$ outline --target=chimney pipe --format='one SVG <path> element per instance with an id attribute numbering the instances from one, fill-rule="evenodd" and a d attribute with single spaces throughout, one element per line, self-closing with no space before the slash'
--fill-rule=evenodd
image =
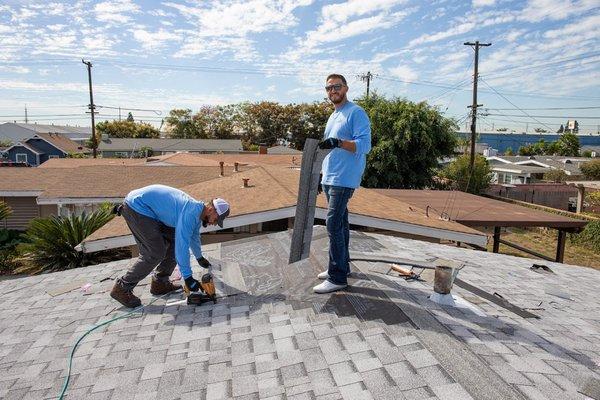
<path id="1" fill-rule="evenodd" d="M 235 172 L 239 172 L 239 164 L 240 163 L 236 162 L 234 164 L 234 170 Z"/>
<path id="2" fill-rule="evenodd" d="M 242 178 L 243 182 L 243 187 L 245 188 L 249 187 L 248 183 L 250 178 Z"/>
<path id="3" fill-rule="evenodd" d="M 259 154 L 263 155 L 264 154 L 266 155 L 268 153 L 267 148 L 267 144 L 265 143 L 260 143 L 259 146 Z"/>
<path id="4" fill-rule="evenodd" d="M 220 176 L 224 176 L 224 162 L 222 161 L 219 162 L 220 168 Z"/>

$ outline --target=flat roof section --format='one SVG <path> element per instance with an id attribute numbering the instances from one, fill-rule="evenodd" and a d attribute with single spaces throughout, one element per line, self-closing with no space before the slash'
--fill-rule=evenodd
<path id="1" fill-rule="evenodd" d="M 546 227 L 558 229 L 575 229 L 584 227 L 588 221 L 575 219 L 560 215 L 533 209 L 459 191 L 413 190 L 395 189 L 374 189 L 378 192 L 424 210 L 429 206 L 429 213 L 439 214 L 446 213 L 451 220 L 471 227 L 482 226 L 511 227 Z"/>

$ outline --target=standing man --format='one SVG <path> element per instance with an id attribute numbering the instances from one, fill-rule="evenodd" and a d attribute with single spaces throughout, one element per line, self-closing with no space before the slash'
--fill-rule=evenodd
<path id="1" fill-rule="evenodd" d="M 325 89 L 329 99 L 335 105 L 335 110 L 328 119 L 324 134 L 324 140 L 318 144 L 320 149 L 332 149 L 323 161 L 321 186 L 326 195 L 328 203 L 328 209 L 326 223 L 330 244 L 328 270 L 319 274 L 318 278 L 325 281 L 313 288 L 315 293 L 328 293 L 342 289 L 347 286 L 347 278 L 350 273 L 349 258 L 349 228 L 347 204 L 355 189 L 359 186 L 366 164 L 366 154 L 371 150 L 371 132 L 369 119 L 365 111 L 359 106 L 349 101 L 346 96 L 348 89 L 346 80 L 342 75 L 332 74 L 327 77 Z"/>
<path id="2" fill-rule="evenodd" d="M 202 256 L 200 238 L 200 223 L 204 227 L 217 224 L 223 228 L 223 221 L 230 213 L 229 205 L 225 200 L 217 198 L 208 203 L 197 201 L 181 190 L 163 185 L 150 185 L 130 192 L 122 205 L 115 207 L 115 212 L 125 218 L 139 248 L 139 257 L 124 275 L 117 279 L 110 295 L 124 306 L 134 308 L 141 305 L 140 299 L 133 294 L 134 287 L 156 268 L 151 281 L 150 292 L 154 295 L 163 295 L 182 288 L 170 282 L 169 278 L 177 263 L 187 288 L 191 291 L 199 291 L 200 283 L 193 278 L 190 262 L 190 247 L 200 266 L 206 268 L 210 267 L 210 262 Z"/>

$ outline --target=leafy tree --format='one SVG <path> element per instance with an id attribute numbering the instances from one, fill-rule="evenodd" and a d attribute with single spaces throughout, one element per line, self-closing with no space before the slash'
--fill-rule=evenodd
<path id="1" fill-rule="evenodd" d="M 7 139 L 5 141 L 4 139 L 0 139 L 0 148 L 7 147 L 8 147 L 12 146 L 13 142 Z"/>
<path id="2" fill-rule="evenodd" d="M 129 112 L 126 120 L 128 122 L 134 122 L 134 118 L 131 112 Z"/>
<path id="3" fill-rule="evenodd" d="M 580 165 L 580 169 L 586 179 L 593 180 L 600 180 L 600 160 L 591 160 L 593 161 L 586 162 Z"/>
<path id="4" fill-rule="evenodd" d="M 4 202 L 0 201 L 0 221 L 1 221 L 7 218 L 12 214 L 12 211 L 10 207 Z"/>
<path id="5" fill-rule="evenodd" d="M 499 128 L 497 129 L 496 130 L 496 131 L 501 132 L 505 132 L 509 129 L 505 128 Z"/>
<path id="6" fill-rule="evenodd" d="M 582 157 L 591 158 L 592 156 L 592 151 L 590 150 L 584 150 L 582 153 Z"/>
<path id="7" fill-rule="evenodd" d="M 322 102 L 316 102 L 308 104 L 294 105 L 288 106 L 291 120 L 289 131 L 291 146 L 301 151 L 307 138 L 322 139 L 327 121 L 334 109 L 333 105 L 328 102 Z"/>
<path id="8" fill-rule="evenodd" d="M 218 139 L 228 139 L 234 137 L 236 113 L 238 112 L 238 107 L 235 105 L 228 105 L 226 106 L 204 106 L 193 116 L 196 125 L 203 128 L 201 130 L 205 133 L 207 137 Z"/>
<path id="9" fill-rule="evenodd" d="M 488 188 L 492 178 L 492 173 L 488 162 L 485 157 L 478 154 L 475 158 L 474 168 L 472 174 L 470 172 L 470 155 L 464 155 L 460 156 L 455 160 L 444 168 L 441 173 L 441 177 L 451 180 L 459 190 L 474 194 L 478 194 Z"/>
<path id="10" fill-rule="evenodd" d="M 545 180 L 557 183 L 565 182 L 566 181 L 568 176 L 564 170 L 560 169 L 555 169 L 557 170 L 552 170 L 548 172 L 543 175 L 544 180 Z"/>
<path id="11" fill-rule="evenodd" d="M 19 245 L 19 250 L 23 255 L 24 265 L 15 272 L 23 272 L 38 273 L 44 271 L 54 271 L 85 266 L 100 261 L 105 254 L 94 253 L 88 254 L 75 250 L 75 247 L 91 234 L 113 218 L 110 205 L 105 205 L 100 209 L 89 214 L 84 213 L 80 216 L 39 218 L 33 220 L 30 224 L 27 231 L 23 236 L 26 242 Z"/>
<path id="12" fill-rule="evenodd" d="M 580 143 L 579 138 L 573 133 L 564 133 L 560 137 L 556 143 L 557 154 L 563 156 L 579 156 Z"/>
<path id="13" fill-rule="evenodd" d="M 424 103 L 414 103 L 404 99 L 396 98 L 388 99 L 374 94 L 368 98 L 360 98 L 356 102 L 364 108 L 370 118 L 372 135 L 372 149 L 368 156 L 368 160 L 362 184 L 367 187 L 390 188 L 421 188 L 431 184 L 439 159 L 453 154 L 457 139 L 455 131 L 457 127 L 455 122 L 442 116 L 438 110 Z"/>
<path id="14" fill-rule="evenodd" d="M 202 118 L 192 116 L 192 111 L 189 109 L 174 109 L 169 112 L 169 116 L 165 118 L 166 125 L 166 129 L 170 138 L 175 138 L 180 139 L 185 138 L 190 139 L 207 138 L 208 136 L 202 123 Z"/>
<path id="15" fill-rule="evenodd" d="M 507 156 L 513 156 L 514 154 L 514 153 L 511 147 L 508 147 L 505 151 L 504 155 L 505 154 Z"/>
<path id="16" fill-rule="evenodd" d="M 547 133 L 548 131 L 542 128 L 536 128 L 533 130 L 537 133 Z"/>
<path id="17" fill-rule="evenodd" d="M 153 150 L 152 148 L 147 146 L 142 146 L 144 147 L 141 147 L 138 153 L 140 157 L 151 157 L 153 154 Z"/>
<path id="18" fill-rule="evenodd" d="M 557 133 L 564 133 L 565 131 L 565 129 L 563 125 L 561 124 L 558 130 L 557 129 Z"/>
<path id="19" fill-rule="evenodd" d="M 263 101 L 256 103 L 245 103 L 242 107 L 242 140 L 246 145 L 264 143 L 269 147 L 276 143 L 278 139 L 287 138 L 289 121 L 286 117 L 285 107 L 275 102 Z"/>
<path id="20" fill-rule="evenodd" d="M 96 125 L 97 133 L 98 135 L 107 134 L 111 137 L 116 138 L 159 138 L 159 131 L 151 125 L 146 123 L 137 123 L 127 120 L 120 121 L 116 120 L 111 121 L 106 121 L 100 122 Z"/>

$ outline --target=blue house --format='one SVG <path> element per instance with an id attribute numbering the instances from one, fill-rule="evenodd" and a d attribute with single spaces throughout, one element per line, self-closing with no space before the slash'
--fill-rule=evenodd
<path id="1" fill-rule="evenodd" d="M 4 149 L 4 157 L 9 161 L 18 164 L 23 164 L 31 166 L 38 166 L 51 158 L 65 158 L 71 153 L 87 153 L 88 149 L 65 137 L 59 134 L 39 133 L 30 138 Z"/>

